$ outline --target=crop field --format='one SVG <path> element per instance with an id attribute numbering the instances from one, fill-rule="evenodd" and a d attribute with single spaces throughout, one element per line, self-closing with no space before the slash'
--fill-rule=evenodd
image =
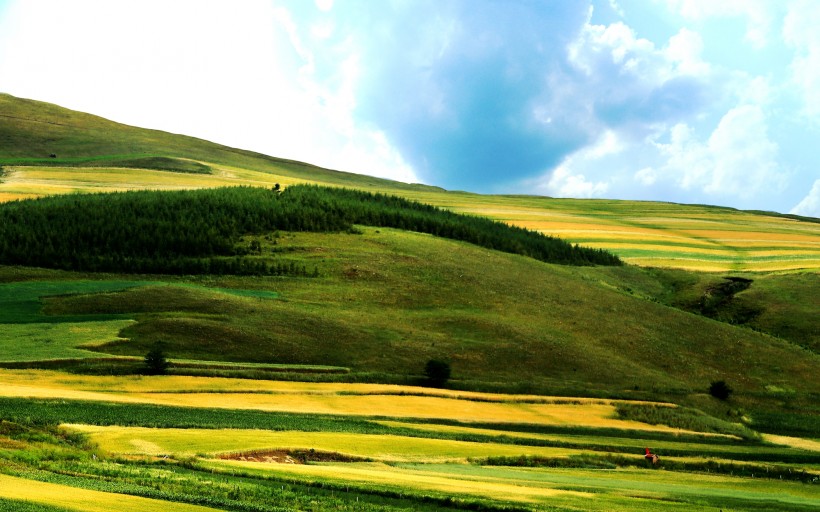
<path id="1" fill-rule="evenodd" d="M 811 510 L 820 494 L 810 485 L 761 479 L 751 481 L 731 474 L 741 469 L 729 459 L 715 454 L 727 449 L 748 454 L 747 472 L 803 471 L 807 478 L 820 474 L 820 454 L 814 456 L 811 463 L 786 466 L 771 462 L 755 463 L 759 456 L 765 460 L 778 453 L 777 448 L 760 445 L 737 445 L 735 440 L 702 445 L 674 441 L 674 437 L 654 441 L 658 452 L 677 450 L 688 457 L 663 456 L 667 464 L 692 464 L 711 468 L 717 475 L 655 471 L 643 467 L 641 449 L 617 451 L 625 468 L 605 467 L 616 440 L 605 436 L 558 436 L 575 442 L 575 448 L 546 447 L 497 443 L 520 433 L 508 431 L 489 436 L 481 442 L 468 442 L 452 439 L 431 439 L 383 434 L 289 431 L 165 429 L 68 425 L 70 430 L 83 432 L 104 451 L 135 457 L 198 457 L 198 467 L 212 472 L 317 484 L 409 493 L 430 493 L 534 506 L 579 507 L 585 510 L 652 510 L 671 501 L 686 510 L 705 510 L 719 503 L 732 503 L 732 510 L 752 510 L 766 504 L 787 510 Z M 543 461 L 543 467 L 514 467 L 519 460 Z M 600 469 L 560 469 L 564 466 L 588 467 L 598 462 Z"/>
<path id="2" fill-rule="evenodd" d="M 86 512 L 109 512 L 113 510 L 125 510 L 137 512 L 163 512 L 169 510 L 168 503 L 162 500 L 150 499 L 122 494 L 90 490 L 51 483 L 42 482 L 5 475 L 0 475 L 0 496 L 8 500 L 17 500 L 24 503 L 33 503 L 60 507 L 56 510 L 66 510 Z M 176 512 L 208 512 L 216 509 L 206 507 L 183 504 L 175 504 L 170 509 Z"/>
<path id="3" fill-rule="evenodd" d="M 97 117 L 0 94 L 0 196 L 3 263 L 0 267 L 0 512 L 47 512 L 121 510 L 275 512 L 292 511 L 382 512 L 689 511 L 820 511 L 820 331 L 817 324 L 820 281 L 820 223 L 815 219 L 700 205 L 473 194 L 346 173 L 221 146 L 197 139 L 122 125 Z M 564 239 L 581 247 L 489 222 L 486 218 Z M 428 371 L 432 361 L 450 371 L 443 380 Z M 102 196 L 99 192 L 167 190 Z M 12 200 L 61 196 L 25 204 Z M 654 463 L 643 455 L 648 448 L 660 458 Z"/>
<path id="4" fill-rule="evenodd" d="M 759 272 L 820 269 L 820 224 L 717 207 L 629 201 L 559 199 L 520 196 L 489 196 L 429 189 L 396 188 L 384 183 L 376 190 L 424 202 L 462 213 L 483 216 L 557 237 L 585 246 L 610 250 L 629 263 L 643 266 L 675 268 L 712 272 L 741 271 Z M 319 183 L 338 186 L 342 184 L 202 162 L 214 169 L 213 174 L 185 174 L 160 170 L 127 168 L 10 166 L 0 186 L 0 201 L 67 193 L 146 189 L 171 190 L 243 185 L 270 187 L 277 183 L 284 187 L 300 183 Z"/>
<path id="5" fill-rule="evenodd" d="M 213 165 L 214 172 L 210 174 L 189 174 L 149 169 L 130 168 L 70 167 L 47 167 L 11 166 L 5 167 L 5 174 L 0 186 L 0 200 L 8 200 L 41 197 L 46 195 L 153 189 L 158 190 L 171 190 L 209 188 L 243 185 L 251 185 L 271 188 L 276 183 L 285 186 L 301 183 L 310 183 L 311 181 L 268 173 L 224 166 Z"/>
<path id="6" fill-rule="evenodd" d="M 100 400 L 188 407 L 206 407 L 230 409 L 246 409 L 298 413 L 415 418 L 447 418 L 457 421 L 525 423 L 541 425 L 569 425 L 631 429 L 672 430 L 661 426 L 652 426 L 614 418 L 615 406 L 607 401 L 585 400 L 569 403 L 559 399 L 543 398 L 544 403 L 533 403 L 525 398 L 499 396 L 479 401 L 469 395 L 462 397 L 455 393 L 448 396 L 425 395 L 425 389 L 403 386 L 286 383 L 169 376 L 145 377 L 70 376 L 56 372 L 38 372 L 31 370 L 0 370 L 0 396 Z"/>
<path id="7" fill-rule="evenodd" d="M 450 495 L 477 497 L 532 507 L 537 510 L 587 510 L 591 511 L 660 510 L 712 511 L 719 507 L 725 510 L 765 510 L 811 510 L 817 505 L 817 494 L 799 484 L 781 485 L 750 485 L 742 479 L 729 476 L 687 475 L 680 479 L 678 474 L 640 470 L 625 470 L 605 471 L 517 468 L 494 468 L 471 465 L 393 465 L 375 464 L 277 465 L 245 461 L 208 462 L 204 467 L 261 475 L 270 474 L 312 481 L 391 488 L 400 488 L 423 493 L 435 492 Z"/>
<path id="8" fill-rule="evenodd" d="M 25 454 L 52 453 L 37 467 L 72 476 L 67 481 L 48 476 L 32 485 L 3 487 L 18 477 L 0 476 L 0 497 L 91 511 L 139 496 L 175 501 L 168 510 L 197 510 L 179 489 L 181 477 L 137 477 L 144 472 L 181 471 L 192 472 L 184 487 L 211 497 L 208 506 L 229 511 L 242 502 L 242 492 L 217 499 L 218 490 L 204 488 L 212 479 L 235 491 L 239 482 L 254 489 L 270 486 L 306 497 L 319 488 L 347 500 L 367 498 L 377 510 L 393 510 L 381 500 L 400 499 L 406 506 L 436 504 L 444 509 L 481 506 L 493 511 L 513 507 L 517 510 L 663 510 L 672 505 L 682 510 L 708 510 L 721 506 L 728 510 L 812 510 L 820 498 L 820 451 L 810 442 L 794 447 L 764 441 L 622 419 L 616 411 L 618 406 L 659 407 L 651 403 L 583 398 L 496 394 L 376 384 L 287 382 L 182 376 L 97 376 L 38 370 L 1 370 L 0 375 L 0 413 L 7 419 L 0 428 L 12 436 L 0 448 L 0 474 L 14 469 L 2 460 L 35 460 L 14 455 L 22 443 L 37 442 Z M 17 421 L 49 422 L 63 418 L 54 434 L 20 436 Z M 72 448 L 49 448 L 42 443 L 53 435 L 78 442 L 81 455 L 56 455 Z M 662 457 L 660 470 L 644 463 L 642 449 L 648 445 Z M 153 511 L 154 501 L 141 499 L 129 509 Z M 57 501 L 60 492 L 69 493 L 75 501 Z M 99 475 L 109 482 L 103 489 L 91 475 Z"/>
<path id="9" fill-rule="evenodd" d="M 87 376 L 40 370 L 2 370 L 2 393 L 38 400 L 19 413 L 27 418 L 50 417 L 72 418 L 59 429 L 71 440 L 80 433 L 99 459 L 61 463 L 70 474 L 86 475 L 101 471 L 113 482 L 130 482 L 135 471 L 161 461 L 167 468 L 178 464 L 208 477 L 304 488 L 327 488 L 371 497 L 402 496 L 402 500 L 429 500 L 495 507 L 508 507 L 601 510 L 661 510 L 671 505 L 684 510 L 705 510 L 722 505 L 726 510 L 756 510 L 773 506 L 779 510 L 812 510 L 820 498 L 820 454 L 811 443 L 793 447 L 619 419 L 614 409 L 620 401 L 492 394 L 383 385 L 260 381 L 180 376 L 135 377 Z M 642 461 L 645 445 L 661 455 L 661 471 Z M 155 427 L 152 418 L 166 417 L 165 409 L 180 418 Z M 175 427 L 173 422 L 214 423 L 206 428 Z M 80 399 L 98 402 L 100 415 L 88 401 L 68 412 Z M 28 499 L 16 493 L 1 493 L 7 499 Z M 220 428 L 240 420 L 249 427 Z M 99 466 L 110 456 L 119 466 Z M 82 477 L 76 482 L 80 487 L 92 485 Z M 269 411 L 255 420 L 248 415 Z M 382 405 L 377 407 L 367 400 L 376 398 Z M 214 420 L 196 420 L 197 414 Z M 96 510 L 79 505 L 76 510 Z M 48 399 L 61 399 L 59 406 Z"/>

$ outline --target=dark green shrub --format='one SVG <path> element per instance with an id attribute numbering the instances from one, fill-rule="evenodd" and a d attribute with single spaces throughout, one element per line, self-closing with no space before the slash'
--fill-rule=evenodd
<path id="1" fill-rule="evenodd" d="M 160 341 L 154 343 L 144 359 L 145 365 L 145 372 L 149 375 L 162 375 L 166 373 L 170 363 L 167 361 L 164 349 L 165 349 L 165 344 Z"/>
<path id="2" fill-rule="evenodd" d="M 437 387 L 443 386 L 451 376 L 451 368 L 449 363 L 444 361 L 432 359 L 425 364 L 425 374 L 430 385 Z"/>
<path id="3" fill-rule="evenodd" d="M 711 383 L 709 390 L 710 395 L 721 400 L 727 400 L 733 391 L 727 384 L 724 380 L 719 380 Z"/>

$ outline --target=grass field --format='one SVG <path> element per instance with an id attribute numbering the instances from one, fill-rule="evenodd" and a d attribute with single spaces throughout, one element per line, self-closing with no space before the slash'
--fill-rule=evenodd
<path id="1" fill-rule="evenodd" d="M 712 272 L 751 271 L 820 270 L 820 224 L 714 207 L 627 201 L 558 199 L 508 196 L 485 196 L 447 191 L 394 188 L 385 183 L 379 190 L 447 208 L 457 212 L 483 216 L 559 237 L 582 245 L 610 250 L 630 263 L 644 266 L 678 268 Z M 216 171 L 211 175 L 182 175 L 178 173 L 145 169 L 114 168 L 8 167 L 0 191 L 0 200 L 66 193 L 146 189 L 170 190 L 240 185 L 272 187 L 276 182 L 284 186 L 297 183 L 326 183 L 321 180 L 301 179 L 264 172 L 225 167 L 208 162 Z"/>
<path id="2" fill-rule="evenodd" d="M 467 463 L 467 459 L 489 457 L 498 454 L 515 457 L 523 455 L 570 461 L 590 454 L 582 449 L 550 448 L 498 444 L 490 441 L 482 443 L 363 434 L 245 431 L 150 429 L 70 425 L 70 429 L 87 433 L 104 450 L 131 456 L 204 457 L 201 467 L 214 471 L 270 478 L 284 478 L 313 484 L 324 482 L 338 486 L 423 493 L 442 493 L 449 496 L 475 497 L 500 502 L 517 502 L 534 506 L 556 506 L 579 507 L 584 510 L 652 510 L 670 501 L 687 510 L 705 510 L 720 503 L 731 503 L 734 510 L 751 510 L 767 506 L 785 510 L 811 510 L 820 494 L 811 486 L 761 479 L 754 481 L 728 475 L 691 474 L 641 469 L 598 470 L 542 468 L 511 468 Z M 297 462 L 299 453 L 329 453 L 369 459 L 374 462 L 323 462 L 304 465 Z M 282 453 L 293 453 L 293 463 L 279 462 Z M 633 456 L 636 466 L 642 458 L 639 452 Z M 731 464 L 730 460 L 709 459 L 713 462 Z M 755 447 L 748 447 L 749 453 L 755 453 Z"/>
<path id="3" fill-rule="evenodd" d="M 170 510 L 176 512 L 205 512 L 217 510 L 212 508 L 183 504 L 170 504 L 166 501 L 149 499 L 134 496 L 96 491 L 37 481 L 4 475 L 0 475 L 0 495 L 9 500 L 16 500 L 49 506 L 56 506 L 60 510 L 68 510 L 82 512 L 109 512 L 113 510 L 127 510 L 137 512 L 162 512 Z"/>
<path id="4" fill-rule="evenodd" d="M 388 193 L 558 236 L 574 243 L 612 250 L 633 266 L 567 267 L 408 231 L 358 225 L 344 233 L 246 233 L 235 243 L 260 249 L 251 258 L 272 264 L 284 258 L 317 271 L 315 277 L 186 275 L 176 276 L 96 274 L 0 265 L 0 391 L 0 511 L 33 512 L 120 510 L 175 510 L 417 512 L 479 510 L 491 512 L 576 511 L 808 511 L 820 509 L 819 353 L 817 291 L 820 287 L 820 223 L 811 219 L 707 206 L 645 202 L 478 195 L 345 173 L 226 147 L 193 138 L 125 126 L 93 116 L 0 94 L 0 202 L 62 194 L 151 189 L 169 190 L 248 185 L 267 187 L 311 183 Z M 171 363 L 170 375 L 144 377 L 141 358 L 160 340 Z M 431 388 L 422 370 L 429 359 L 447 360 L 453 373 L 443 389 Z M 727 401 L 709 396 L 709 384 L 724 379 L 735 391 Z M 655 468 L 643 459 L 646 446 L 662 458 Z"/>
<path id="5" fill-rule="evenodd" d="M 68 375 L 62 373 L 27 370 L 0 370 L 0 396 L 74 399 L 127 402 L 173 406 L 263 410 L 298 413 L 417 418 L 447 418 L 456 421 L 522 423 L 545 425 L 568 425 L 630 429 L 673 430 L 663 426 L 653 426 L 614 418 L 615 406 L 606 401 L 580 399 L 575 403 L 565 403 L 560 399 L 543 398 L 546 403 L 533 403 L 525 398 L 504 395 L 478 401 L 480 395 L 427 393 L 424 388 L 359 384 L 312 384 L 293 382 L 264 382 L 192 377 L 116 377 Z"/>

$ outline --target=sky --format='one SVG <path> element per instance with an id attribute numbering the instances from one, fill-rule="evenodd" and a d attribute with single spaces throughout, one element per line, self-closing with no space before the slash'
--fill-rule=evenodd
<path id="1" fill-rule="evenodd" d="M 223 144 L 346 171 L 481 193 L 537 194 L 555 197 L 634 199 L 722 205 L 820 217 L 820 0 L 180 0 L 0 0 L 0 92 L 50 102 L 124 123 L 191 135 Z"/>

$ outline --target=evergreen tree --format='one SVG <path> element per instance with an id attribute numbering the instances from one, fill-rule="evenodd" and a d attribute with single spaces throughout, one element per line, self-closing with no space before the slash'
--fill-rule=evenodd
<path id="1" fill-rule="evenodd" d="M 165 351 L 165 343 L 161 341 L 158 341 L 153 344 L 151 348 L 144 358 L 145 370 L 148 375 L 164 375 L 169 367 L 169 363 L 166 358 Z"/>

